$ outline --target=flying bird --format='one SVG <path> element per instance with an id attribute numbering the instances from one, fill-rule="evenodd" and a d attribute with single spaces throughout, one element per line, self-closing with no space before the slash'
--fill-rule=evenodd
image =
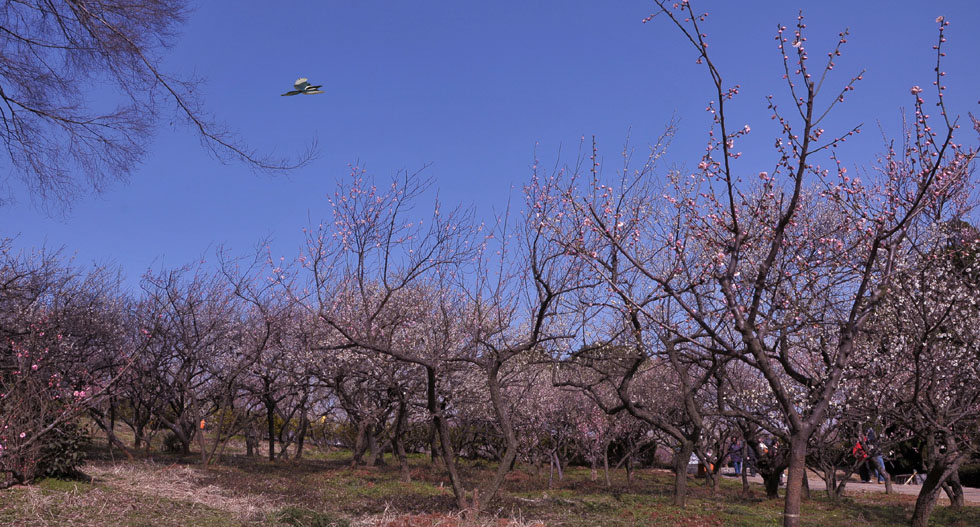
<path id="1" fill-rule="evenodd" d="M 291 96 L 301 94 L 321 94 L 325 92 L 319 89 L 323 85 L 312 85 L 309 83 L 307 78 L 298 78 L 294 84 L 294 90 L 281 94 L 283 96 Z"/>

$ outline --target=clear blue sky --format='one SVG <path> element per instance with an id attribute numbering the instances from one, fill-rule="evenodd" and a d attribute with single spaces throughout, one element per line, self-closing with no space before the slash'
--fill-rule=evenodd
<path id="1" fill-rule="evenodd" d="M 484 218 L 527 180 L 536 142 L 541 159 L 553 162 L 560 146 L 571 162 L 582 137 L 595 134 L 611 167 L 628 134 L 640 153 L 675 113 L 680 119 L 680 132 L 669 159 L 678 166 L 696 166 L 709 120 L 703 108 L 711 97 L 705 69 L 694 64 L 695 54 L 665 18 L 642 25 L 641 20 L 655 9 L 649 1 L 435 2 L 325 1 L 270 3 L 211 0 L 198 5 L 164 64 L 169 71 L 206 77 L 200 91 L 211 113 L 259 151 L 289 155 L 298 153 L 316 135 L 322 156 L 311 165 L 284 177 L 257 176 L 239 164 L 222 165 L 207 155 L 190 130 L 161 123 L 149 153 L 128 184 L 116 184 L 103 194 L 80 196 L 65 217 L 48 217 L 21 194 L 17 203 L 0 207 L 0 236 L 17 236 L 16 246 L 64 247 L 81 261 L 109 262 L 123 267 L 131 286 L 148 267 L 181 265 L 212 252 L 219 243 L 245 254 L 261 239 L 272 236 L 277 254 L 295 256 L 305 226 L 329 215 L 325 197 L 348 172 L 346 165 L 356 161 L 381 178 L 428 164 L 444 203 L 473 205 Z M 830 132 L 863 122 L 866 132 L 843 152 L 849 166 L 865 165 L 882 146 L 878 122 L 890 133 L 899 131 L 901 107 L 911 105 L 910 87 L 931 85 L 937 15 L 949 19 L 947 55 L 948 102 L 955 112 L 978 112 L 980 31 L 980 1 L 952 0 L 929 5 L 910 0 L 706 1 L 695 4 L 712 14 L 706 26 L 715 60 L 729 83 L 743 85 L 731 115 L 735 125 L 748 124 L 754 129 L 738 168 L 749 173 L 771 169 L 773 132 L 763 96 L 786 96 L 774 36 L 777 23 L 792 25 L 801 6 L 807 16 L 811 57 L 823 57 L 846 26 L 853 34 L 832 80 L 839 86 L 852 74 L 866 67 L 865 79 L 827 127 Z M 324 96 L 279 97 L 300 75 L 325 85 Z"/>

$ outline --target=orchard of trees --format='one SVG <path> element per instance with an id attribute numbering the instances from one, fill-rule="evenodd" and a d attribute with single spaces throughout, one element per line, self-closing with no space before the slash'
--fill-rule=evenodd
<path id="1" fill-rule="evenodd" d="M 789 98 L 771 98 L 768 110 L 783 130 L 766 171 L 740 166 L 739 142 L 752 131 L 727 117 L 737 93 L 708 54 L 701 15 L 686 2 L 659 3 L 658 22 L 672 23 L 699 56 L 714 89 L 708 145 L 692 171 L 665 167 L 672 127 L 640 162 L 625 148 L 618 169 L 610 170 L 594 140 L 586 156 L 548 170 L 536 160 L 519 204 L 483 223 L 468 210 L 433 202 L 424 172 L 377 179 L 355 166 L 331 196 L 326 217 L 305 229 L 305 242 L 295 259 L 276 258 L 265 246 L 245 257 L 220 249 L 214 260 L 145 274 L 138 292 L 124 290 L 112 269 L 80 267 L 56 251 L 17 252 L 9 240 L 0 244 L 0 469 L 5 486 L 76 469 L 85 439 L 78 420 L 94 423 L 115 447 L 132 455 L 157 439 L 178 452 L 197 452 L 203 465 L 219 462 L 230 438 L 243 437 L 250 455 L 301 458 L 307 444 L 350 446 L 352 464 L 376 464 L 389 451 L 409 480 L 407 453 L 424 451 L 445 470 L 459 510 L 477 513 L 492 503 L 507 473 L 519 462 L 560 476 L 569 462 L 584 462 L 598 472 L 635 467 L 652 447 L 670 450 L 676 473 L 673 503 L 684 506 L 691 454 L 708 466 L 707 485 L 716 485 L 731 440 L 743 440 L 773 499 L 786 473 L 784 526 L 799 525 L 801 500 L 808 494 L 807 468 L 822 476 L 828 497 L 838 498 L 862 460 L 851 452 L 856 440 L 871 427 L 883 452 L 913 444 L 919 455 L 914 468 L 926 474 L 911 522 L 924 526 L 944 487 L 961 504 L 958 469 L 980 445 L 980 233 L 973 224 L 976 117 L 957 120 L 943 102 L 942 49 L 947 22 L 939 19 L 935 86 L 911 89 L 908 124 L 858 176 L 848 170 L 856 161 L 837 158 L 837 147 L 858 130 L 823 130 L 822 119 L 845 101 L 861 75 L 837 84 L 831 71 L 847 40 L 844 32 L 826 60 L 809 57 L 803 19 L 778 31 Z M 470 482 L 457 467 L 461 456 L 495 461 L 494 478 Z M 33 163 L 30 151 L 10 150 L 16 163 Z"/>

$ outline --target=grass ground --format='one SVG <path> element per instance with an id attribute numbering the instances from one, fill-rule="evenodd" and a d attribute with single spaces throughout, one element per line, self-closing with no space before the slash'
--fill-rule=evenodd
<path id="1" fill-rule="evenodd" d="M 83 468 L 92 481 L 43 480 L 33 485 L 0 491 L 0 526 L 292 526 L 315 527 L 340 526 L 419 527 L 464 525 L 454 511 L 452 494 L 443 471 L 421 456 L 412 457 L 412 483 L 401 482 L 395 466 L 350 469 L 348 452 L 315 453 L 307 460 L 271 462 L 237 455 L 225 458 L 221 464 L 205 468 L 197 464 L 197 457 L 157 456 L 152 460 L 112 461 L 103 453 Z M 754 527 L 780 524 L 782 500 L 765 500 L 761 487 L 743 497 L 740 482 L 724 479 L 717 494 L 704 487 L 701 479 L 691 482 L 689 505 L 685 508 L 670 506 L 671 474 L 653 469 L 636 471 L 632 485 L 627 485 L 623 471 L 614 472 L 610 488 L 600 479 L 592 482 L 589 469 L 573 468 L 549 490 L 548 474 L 519 469 L 509 475 L 503 491 L 485 516 L 470 524 L 484 527 L 559 526 L 733 526 Z M 834 504 L 817 494 L 804 504 L 802 525 L 810 527 L 883 526 L 907 525 L 914 496 L 859 495 Z M 956 510 L 940 506 L 934 514 L 934 526 L 966 527 L 980 525 L 980 506 Z M 493 468 L 481 464 L 463 464 L 467 481 L 478 481 Z"/>

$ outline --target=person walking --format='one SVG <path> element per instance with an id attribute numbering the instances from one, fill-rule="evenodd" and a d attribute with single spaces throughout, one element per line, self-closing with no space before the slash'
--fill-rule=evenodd
<path id="1" fill-rule="evenodd" d="M 862 483 L 870 483 L 870 472 L 868 464 L 868 452 L 866 448 L 867 440 L 865 435 L 861 434 L 852 449 L 852 454 L 858 462 L 858 471 Z"/>
<path id="2" fill-rule="evenodd" d="M 884 465 L 883 457 L 877 443 L 877 437 L 873 429 L 869 427 L 865 433 L 865 448 L 870 459 L 871 474 L 875 477 L 878 484 L 884 483 L 887 476 L 887 472 Z"/>
<path id="3" fill-rule="evenodd" d="M 733 439 L 729 447 L 728 455 L 729 455 L 736 476 L 742 475 L 741 474 L 743 463 L 742 459 L 743 449 L 743 445 L 741 439 Z"/>

